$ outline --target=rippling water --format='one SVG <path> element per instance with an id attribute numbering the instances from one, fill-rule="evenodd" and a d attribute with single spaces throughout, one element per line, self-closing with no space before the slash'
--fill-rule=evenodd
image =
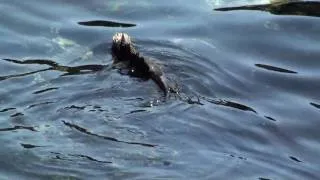
<path id="1" fill-rule="evenodd" d="M 217 6 L 230 5 L 232 1 L 194 1 L 190 0 L 136 1 L 61 1 L 12 0 L 0 2 L 0 40 L 0 86 L 0 139 L 1 179 L 261 179 L 319 179 L 320 165 L 319 119 L 320 111 L 319 81 L 320 53 L 319 18 L 307 16 L 280 16 L 258 11 L 238 11 L 220 12 L 211 10 Z M 165 67 L 164 71 L 181 89 L 181 99 L 172 93 L 165 101 L 161 101 L 162 93 L 154 83 L 122 75 L 110 67 L 112 60 L 110 53 L 111 37 L 116 32 L 128 32 L 133 38 L 136 46 L 142 54 L 155 58 Z M 241 1 L 250 3 L 258 1 Z"/>

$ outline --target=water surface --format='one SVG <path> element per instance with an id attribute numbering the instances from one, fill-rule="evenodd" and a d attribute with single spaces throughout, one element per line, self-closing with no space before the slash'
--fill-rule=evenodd
<path id="1" fill-rule="evenodd" d="M 320 125 L 319 66 L 320 25 L 318 17 L 288 15 L 281 16 L 259 11 L 232 11 L 224 12 L 212 11 L 216 7 L 230 5 L 231 1 L 194 1 L 190 0 L 160 1 L 115 1 L 37 1 L 33 0 L 25 1 L 12 0 L 0 2 L 0 40 L 0 86 L 0 139 L 1 179 L 291 179 L 319 179 Z M 164 101 L 160 89 L 151 81 L 145 81 L 122 75 L 110 67 L 112 60 L 110 52 L 111 38 L 115 32 L 126 32 L 132 36 L 136 46 L 142 54 L 157 59 L 164 67 L 164 71 L 181 89 L 182 99 L 173 94 Z M 258 1 L 241 1 L 245 3 L 255 3 Z"/>

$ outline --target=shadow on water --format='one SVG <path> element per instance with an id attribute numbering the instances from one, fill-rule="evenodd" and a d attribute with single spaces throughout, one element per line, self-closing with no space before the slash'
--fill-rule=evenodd
<path id="1" fill-rule="evenodd" d="M 224 11 L 243 10 L 256 10 L 269 12 L 276 15 L 290 15 L 305 16 L 309 16 L 320 17 L 320 2 L 314 1 L 290 1 L 283 0 L 268 4 L 254 5 L 248 5 L 235 7 L 231 7 L 217 8 L 213 10 L 220 11 Z"/>
<path id="2" fill-rule="evenodd" d="M 51 87 L 53 88 L 48 88 L 41 90 L 39 90 L 32 93 L 34 94 L 39 94 L 50 91 L 60 89 L 57 87 Z M 45 104 L 51 103 L 49 102 Z"/>
<path id="3" fill-rule="evenodd" d="M 206 100 L 207 102 L 215 104 L 215 105 L 219 105 L 233 108 L 244 111 L 250 111 L 256 113 L 257 113 L 254 109 L 245 105 L 235 102 L 219 99 L 211 99 L 202 97 L 202 99 Z"/>
<path id="4" fill-rule="evenodd" d="M 61 160 L 72 161 L 76 161 L 80 160 L 77 158 L 84 158 L 82 159 L 88 160 L 94 162 L 101 163 L 105 163 L 109 164 L 113 162 L 109 161 L 105 161 L 99 160 L 90 156 L 78 154 L 69 154 L 65 155 L 62 153 L 55 152 L 51 152 L 52 155 L 54 155 L 53 159 Z"/>
<path id="5" fill-rule="evenodd" d="M 11 110 L 15 110 L 17 108 L 4 108 L 6 109 L 1 109 L 0 112 L 6 112 Z"/>
<path id="6" fill-rule="evenodd" d="M 297 72 L 286 69 L 273 66 L 269 65 L 261 64 L 255 64 L 256 67 L 257 65 L 257 67 L 272 71 L 274 71 L 284 73 L 288 73 L 297 74 Z"/>
<path id="7" fill-rule="evenodd" d="M 88 26 L 94 26 L 111 27 L 120 27 L 125 28 L 137 26 L 135 25 L 137 24 L 123 23 L 111 21 L 99 20 L 94 20 L 92 21 L 84 21 L 78 22 L 79 25 Z"/>
<path id="8" fill-rule="evenodd" d="M 30 72 L 26 73 L 10 75 L 0 77 L 0 80 L 4 80 L 12 78 L 19 77 L 27 76 L 33 74 L 40 73 L 38 72 L 50 71 L 54 70 L 55 71 L 65 72 L 62 76 L 74 75 L 81 74 L 90 73 L 98 71 L 100 71 L 109 66 L 101 65 L 95 65 L 97 64 L 91 65 L 84 65 L 72 67 L 70 66 L 63 66 L 51 60 L 37 59 L 20 60 L 12 59 L 2 59 L 5 61 L 11 62 L 17 64 L 28 64 L 47 65 L 51 68 L 47 68 Z M 44 92 L 49 90 L 58 89 L 56 88 L 49 88 L 51 89 L 42 90 L 37 92 L 33 92 L 36 94 Z"/>
<path id="9" fill-rule="evenodd" d="M 41 146 L 30 144 L 20 143 L 21 146 L 26 149 L 31 149 L 39 147 L 44 147 L 46 146 Z"/>
<path id="10" fill-rule="evenodd" d="M 155 147 L 156 145 L 149 144 L 145 143 L 133 142 L 124 141 L 116 139 L 116 138 L 105 136 L 100 135 L 96 134 L 93 133 L 84 128 L 74 124 L 64 121 L 62 121 L 65 125 L 71 128 L 73 128 L 79 131 L 88 135 L 89 135 L 101 138 L 112 141 L 117 142 L 129 144 L 135 145 L 139 145 L 149 147 Z"/>
<path id="11" fill-rule="evenodd" d="M 309 104 L 318 109 L 320 109 L 320 104 L 312 103 L 312 102 Z"/>
<path id="12" fill-rule="evenodd" d="M 28 130 L 36 132 L 37 131 L 34 127 L 30 127 L 17 125 L 16 126 L 9 128 L 4 128 L 0 129 L 0 131 L 13 131 L 21 129 Z"/>

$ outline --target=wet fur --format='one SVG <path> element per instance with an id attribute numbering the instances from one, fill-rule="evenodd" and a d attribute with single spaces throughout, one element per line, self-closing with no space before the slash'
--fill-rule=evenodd
<path id="1" fill-rule="evenodd" d="M 116 33 L 113 37 L 113 41 L 111 50 L 113 58 L 113 63 L 114 67 L 120 69 L 120 70 L 124 69 L 128 70 L 128 75 L 141 78 L 146 80 L 151 79 L 155 82 L 164 93 L 166 96 L 169 90 L 167 85 L 166 80 L 162 71 L 161 67 L 149 58 L 141 56 L 137 50 L 135 49 L 131 40 L 130 36 L 124 33 Z"/>

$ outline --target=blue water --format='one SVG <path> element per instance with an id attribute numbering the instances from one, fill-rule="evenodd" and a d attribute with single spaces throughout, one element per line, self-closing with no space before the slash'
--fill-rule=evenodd
<path id="1" fill-rule="evenodd" d="M 11 0 L 0 2 L 0 59 L 0 145 L 0 179 L 211 179 L 273 179 L 320 179 L 320 132 L 320 98 L 319 94 L 320 66 L 320 18 L 307 16 L 283 16 L 257 11 L 234 11 L 224 12 L 212 11 L 216 6 L 223 5 L 223 1 L 155 0 L 64 1 Z M 131 36 L 141 54 L 151 57 L 163 64 L 165 73 L 179 86 L 182 99 L 173 94 L 163 101 L 161 90 L 151 81 L 144 81 L 120 74 L 117 70 L 109 68 L 112 61 L 110 50 L 112 35 L 117 32 L 126 32 Z M 78 72 L 73 67 L 93 65 L 94 69 Z M 232 3 L 225 1 L 228 6 Z"/>

